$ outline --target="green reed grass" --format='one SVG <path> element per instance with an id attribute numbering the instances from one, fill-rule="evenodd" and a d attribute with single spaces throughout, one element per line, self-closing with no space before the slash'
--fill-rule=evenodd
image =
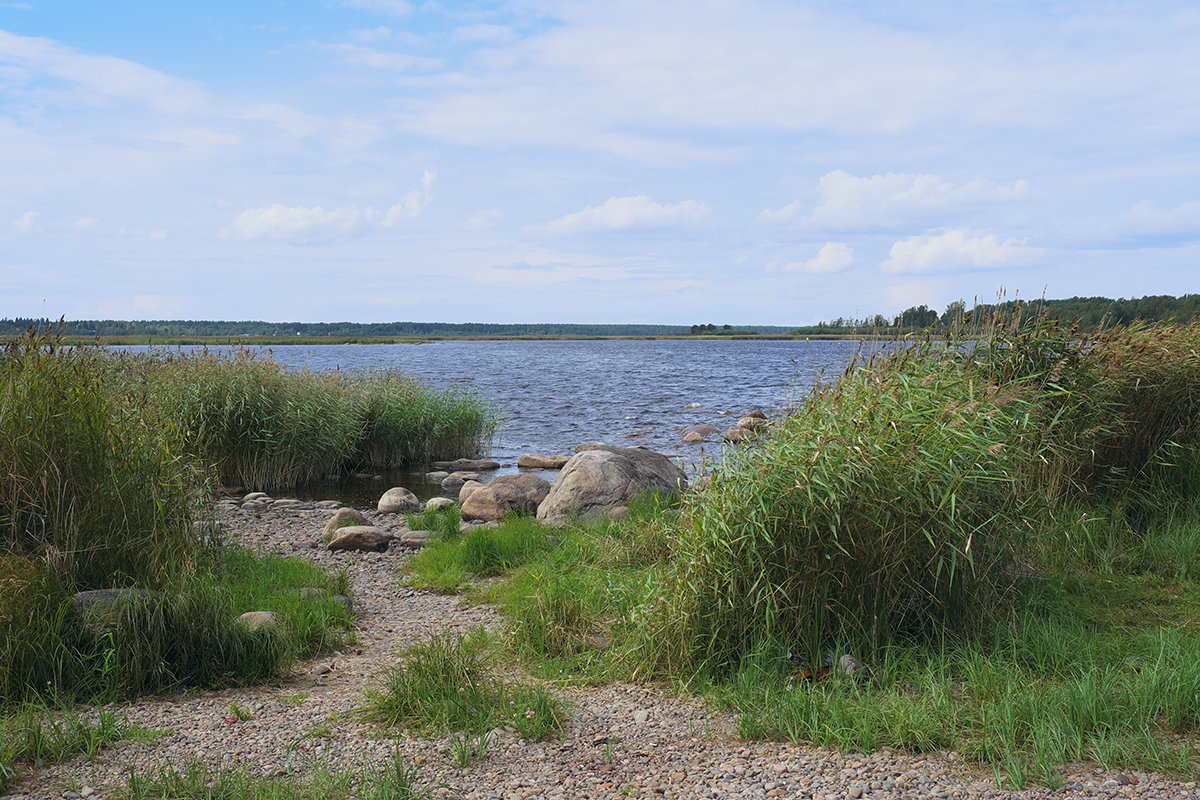
<path id="1" fill-rule="evenodd" d="M 178 447 L 169 432 L 120 396 L 108 380 L 111 363 L 96 351 L 60 347 L 52 336 L 38 336 L 9 343 L 0 354 L 0 548 L 39 560 L 56 580 L 88 589 L 135 577 L 152 582 L 163 579 L 173 564 L 187 559 L 195 544 L 189 528 L 203 485 L 200 472 Z"/>
<path id="2" fill-rule="evenodd" d="M 143 361 L 164 418 L 179 428 L 187 451 L 214 465 L 223 483 L 270 491 L 319 481 L 350 468 L 382 470 L 438 459 L 477 455 L 490 440 L 497 424 L 495 415 L 475 391 L 457 386 L 435 391 L 409 375 L 390 369 L 347 374 L 291 372 L 263 355 L 244 350 L 229 354 L 161 354 Z"/>

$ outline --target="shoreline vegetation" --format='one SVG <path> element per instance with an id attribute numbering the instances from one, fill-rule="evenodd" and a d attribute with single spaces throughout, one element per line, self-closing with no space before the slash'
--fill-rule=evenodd
<path id="1" fill-rule="evenodd" d="M 302 559 L 270 557 L 227 543 L 214 500 L 219 485 L 285 489 L 349 468 L 379 469 L 436 458 L 474 455 L 486 445 L 497 417 L 475 392 L 463 387 L 432 390 L 405 374 L 388 370 L 340 375 L 287 371 L 268 358 L 243 351 L 227 354 L 120 354 L 93 347 L 68 347 L 52 331 L 13 340 L 0 351 L 0 716 L 6 731 L 9 716 L 81 702 L 105 702 L 168 690 L 250 684 L 274 678 L 298 661 L 336 648 L 349 638 L 353 619 L 346 599 L 347 575 L 326 573 Z M 0 791 L 14 777 L 16 761 L 30 761 L 28 739 L 0 742 Z"/>
<path id="2" fill-rule="evenodd" d="M 616 339 L 849 339 L 882 340 L 925 334 L 952 335 L 961 330 L 986 326 L 986 319 L 1006 317 L 1020 311 L 1026 318 L 1042 316 L 1070 322 L 1087 334 L 1116 326 L 1171 321 L 1186 322 L 1200 316 L 1200 294 L 1113 299 L 1101 297 L 999 301 L 994 304 L 951 302 L 942 313 L 926 305 L 915 305 L 893 316 L 840 317 L 806 326 L 694 324 L 690 326 L 655 324 L 389 322 L 385 323 L 168 320 L 75 320 L 68 323 L 32 318 L 0 319 L 0 341 L 23 336 L 30 330 L 46 332 L 59 327 L 59 333 L 68 344 L 135 345 L 226 345 L 413 344 L 452 340 L 593 340 Z"/>
<path id="3" fill-rule="evenodd" d="M 947 753 L 993 770 L 1004 786 L 1063 785 L 1062 766 L 1088 761 L 1107 769 L 1156 771 L 1195 781 L 1200 771 L 1200 322 L 1137 324 L 1089 332 L 1054 319 L 1044 306 L 1013 304 L 997 315 L 959 316 L 957 333 L 921 337 L 857 361 L 742 448 L 730 448 L 678 497 L 646 498 L 619 520 L 604 518 L 551 529 L 520 515 L 463 535 L 448 523 L 408 565 L 412 586 L 439 587 L 498 607 L 509 627 L 495 648 L 447 638 L 422 655 L 444 659 L 436 675 L 485 657 L 496 671 L 518 664 L 550 685 L 654 681 L 704 696 L 737 715 L 742 738 L 801 742 L 866 752 L 887 746 L 914 753 Z M 350 622 L 329 596 L 345 591 L 345 576 L 313 574 L 310 566 L 243 553 L 221 544 L 211 498 L 217 472 L 258 483 L 302 481 L 347 458 L 418 460 L 434 453 L 436 415 L 406 414 L 417 401 L 388 401 L 408 379 L 393 373 L 331 378 L 287 373 L 250 354 L 143 359 L 65 347 L 36 335 L 6 348 L 0 381 L 0 584 L 0 708 L 262 680 L 299 656 L 335 646 Z M 135 590 L 126 614 L 97 635 L 71 607 L 70 591 L 115 585 Z M 328 443 L 316 437 L 350 419 L 376 420 L 380 430 L 415 430 L 432 438 L 370 454 L 353 423 Z M 492 416 L 473 395 L 475 413 L 449 440 L 455 446 L 485 442 Z M 283 630 L 251 632 L 227 621 L 248 608 L 280 612 Z M 375 706 L 396 707 L 442 692 L 392 681 Z M 328 607 L 296 599 L 304 586 L 322 588 Z M 0 782 L 20 757 L 0 752 Z M 461 734 L 479 736 L 488 726 L 476 721 Z M 233 654 L 216 665 L 199 653 Z"/>

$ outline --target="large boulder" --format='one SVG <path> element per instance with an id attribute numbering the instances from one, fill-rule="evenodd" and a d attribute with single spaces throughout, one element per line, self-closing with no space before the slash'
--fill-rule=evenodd
<path id="1" fill-rule="evenodd" d="M 618 447 L 600 444 L 592 444 L 571 458 L 559 474 L 548 495 L 538 508 L 537 519 L 553 524 L 562 524 L 574 516 L 584 518 L 601 514 L 627 505 L 631 498 L 645 492 L 673 493 L 687 487 L 685 473 L 664 455 L 639 447 Z"/>
<path id="2" fill-rule="evenodd" d="M 471 492 L 464 500 L 462 506 L 462 517 L 471 520 L 495 520 L 512 511 L 534 514 L 541 503 L 550 492 L 551 486 L 547 481 L 535 475 L 527 474 L 498 476 L 487 484 Z"/>
<path id="3" fill-rule="evenodd" d="M 460 504 L 465 503 L 469 496 L 474 492 L 483 487 L 483 484 L 477 481 L 466 481 L 460 488 L 458 498 Z"/>
<path id="4" fill-rule="evenodd" d="M 394 487 L 385 492 L 378 502 L 377 509 L 380 513 L 387 513 L 412 512 L 419 511 L 421 506 L 419 499 L 410 491 L 403 487 Z"/>

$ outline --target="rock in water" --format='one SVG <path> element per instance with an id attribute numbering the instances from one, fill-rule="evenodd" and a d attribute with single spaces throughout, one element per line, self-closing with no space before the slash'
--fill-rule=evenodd
<path id="1" fill-rule="evenodd" d="M 687 480 L 683 471 L 665 456 L 645 448 L 592 445 L 571 458 L 558 476 L 545 500 L 539 505 L 537 519 L 553 524 L 565 524 L 574 514 L 582 518 L 602 514 L 617 507 L 626 506 L 635 495 L 650 491 L 668 494 L 687 488 Z"/>
<path id="2" fill-rule="evenodd" d="M 531 454 L 527 453 L 519 456 L 517 464 L 519 468 L 540 469 L 559 470 L 568 462 L 568 457 L 560 455 L 545 455 Z"/>
<path id="3" fill-rule="evenodd" d="M 526 474 L 499 476 L 487 484 L 471 492 L 465 499 L 462 506 L 462 516 L 467 519 L 494 521 L 510 511 L 534 513 L 550 491 L 550 484 L 538 476 Z"/>
<path id="4" fill-rule="evenodd" d="M 336 531 L 343 527 L 369 525 L 369 521 L 363 513 L 351 508 L 340 508 L 326 524 L 320 541 L 327 543 L 333 539 Z"/>
<path id="5" fill-rule="evenodd" d="M 385 492 L 378 502 L 377 508 L 380 513 L 394 513 L 420 510 L 420 500 L 410 491 L 403 487 L 394 487 Z"/>
<path id="6" fill-rule="evenodd" d="M 462 458 L 452 461 L 438 461 L 432 462 L 432 466 L 436 469 L 445 470 L 450 472 L 459 471 L 488 471 L 498 469 L 500 466 L 499 462 L 489 460 L 471 459 Z"/>
<path id="7" fill-rule="evenodd" d="M 339 529 L 334 538 L 328 545 L 328 551 L 351 551 L 385 552 L 392 538 L 391 534 L 377 527 L 371 526 L 350 526 Z"/>

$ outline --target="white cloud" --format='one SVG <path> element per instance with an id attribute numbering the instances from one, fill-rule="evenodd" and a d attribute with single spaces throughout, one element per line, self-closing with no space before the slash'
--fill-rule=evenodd
<path id="1" fill-rule="evenodd" d="M 369 206 L 361 210 L 356 206 L 329 208 L 276 205 L 242 210 L 233 223 L 233 236 L 242 239 L 269 239 L 300 242 L 328 240 L 362 233 L 372 229 L 390 228 L 402 221 L 416 219 L 432 201 L 432 186 L 436 178 L 436 172 L 425 171 L 418 188 L 411 190 L 398 202 L 382 210 Z"/>
<path id="2" fill-rule="evenodd" d="M 1012 239 L 1000 242 L 994 234 L 975 236 L 964 230 L 957 229 L 938 234 L 923 234 L 895 243 L 890 250 L 889 258 L 880 265 L 883 272 L 928 273 L 951 271 L 961 268 L 993 268 L 1026 264 L 1042 253 L 1043 249 L 1027 246 L 1023 241 Z"/>
<path id="3" fill-rule="evenodd" d="M 814 227 L 841 230 L 893 226 L 947 212 L 956 212 L 968 206 L 1008 202 L 1028 197 L 1033 193 L 1028 181 L 1019 180 L 1010 185 L 1003 185 L 979 178 L 957 185 L 934 174 L 887 173 L 866 177 L 858 177 L 835 169 L 820 178 L 817 188 L 820 199 L 809 218 L 803 218 L 803 206 L 798 202 L 790 203 L 777 211 L 765 210 L 758 215 L 759 221 L 770 223 L 804 222 Z"/>
<path id="4" fill-rule="evenodd" d="M 29 211 L 15 220 L 12 224 L 13 230 L 19 234 L 34 234 L 41 232 L 41 227 L 38 223 L 39 214 L 37 212 Z"/>
<path id="5" fill-rule="evenodd" d="M 675 204 L 658 204 L 645 195 L 620 197 L 610 197 L 602 206 L 591 206 L 540 226 L 540 230 L 551 233 L 578 233 L 594 231 L 607 231 L 637 228 L 656 228 L 694 225 L 707 216 L 711 210 L 704 204 L 689 199 Z"/>
<path id="6" fill-rule="evenodd" d="M 853 249 L 845 243 L 835 242 L 826 242 L 813 258 L 803 261 L 789 262 L 775 268 L 779 271 L 789 272 L 832 273 L 840 272 L 848 267 L 853 263 L 854 257 Z"/>
<path id="7" fill-rule="evenodd" d="M 77 98 L 81 104 L 95 103 L 98 98 L 103 97 L 145 103 L 163 111 L 178 113 L 193 111 L 208 104 L 208 95 L 195 84 L 127 60 L 114 57 L 86 54 L 49 39 L 16 35 L 0 30 L 0 63 L 8 62 L 27 69 L 39 76 L 46 76 L 72 84 L 82 91 Z"/>

